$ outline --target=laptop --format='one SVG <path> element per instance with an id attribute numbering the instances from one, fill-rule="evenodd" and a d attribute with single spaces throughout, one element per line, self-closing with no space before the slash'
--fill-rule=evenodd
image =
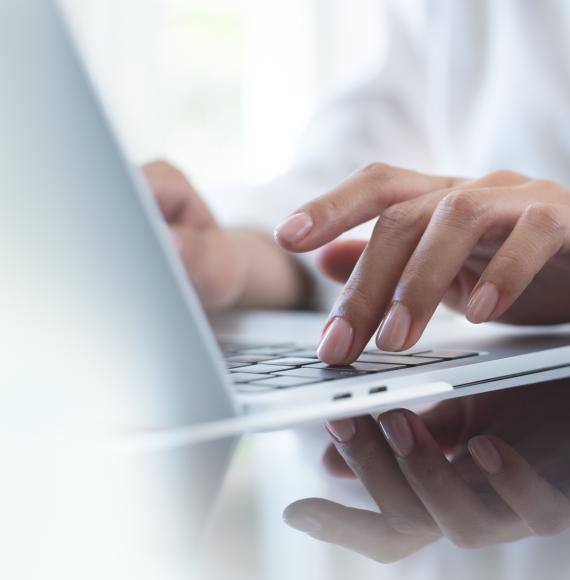
<path id="1" fill-rule="evenodd" d="M 65 500 L 51 504 L 77 511 L 82 528 L 93 527 L 86 542 L 73 526 L 68 533 L 73 550 L 60 550 L 67 543 L 52 537 L 55 517 L 38 528 L 35 509 L 25 530 L 26 547 L 53 539 L 54 548 L 43 552 L 66 561 L 100 563 L 108 577 L 108 562 L 117 562 L 118 577 L 165 577 L 162 561 L 149 566 L 149 555 L 163 551 L 186 579 L 187 547 L 198 545 L 237 441 L 241 433 L 287 428 L 301 423 L 354 415 L 570 377 L 570 328 L 526 329 L 489 326 L 475 328 L 455 320 L 432 326 L 414 350 L 395 355 L 368 348 L 354 366 L 328 369 L 316 357 L 316 343 L 323 320 L 322 314 L 246 312 L 208 319 L 195 296 L 149 188 L 136 168 L 131 167 L 90 83 L 86 69 L 54 0 L 4 0 L 0 5 L 0 72 L 3 78 L 0 99 L 0 364 L 4 417 L 28 431 L 61 430 L 67 442 L 111 433 L 113 446 L 128 453 L 125 478 L 115 462 L 92 465 L 84 475 L 73 461 L 64 472 L 67 482 L 58 476 L 61 465 L 42 474 L 42 488 L 48 475 Z M 21 519 L 20 503 L 40 502 L 42 495 L 14 496 L 14 510 Z M 109 491 L 112 502 L 101 498 L 99 483 Z M 85 488 L 82 496 L 63 492 Z"/>
<path id="2" fill-rule="evenodd" d="M 331 368 L 318 361 L 316 343 L 322 320 L 308 314 L 279 314 L 289 331 L 278 333 L 269 313 L 242 313 L 215 323 L 219 330 L 216 336 L 193 291 L 151 192 L 138 170 L 130 165 L 97 97 L 66 24 L 53 1 L 26 2 L 5 0 L 0 8 L 2 92 L 0 98 L 0 221 L 0 264 L 2 275 L 2 320 L 0 336 L 4 361 L 0 372 L 4 384 L 56 393 L 71 408 L 78 407 L 97 425 L 136 434 L 140 441 L 157 445 L 210 440 L 250 431 L 280 429 L 308 421 L 339 417 L 530 384 L 570 376 L 569 329 L 499 330 L 490 339 L 484 334 L 450 321 L 446 336 L 430 342 L 425 339 L 408 353 L 382 353 L 370 346 L 352 366 Z M 312 319 L 311 331 L 302 322 Z"/>

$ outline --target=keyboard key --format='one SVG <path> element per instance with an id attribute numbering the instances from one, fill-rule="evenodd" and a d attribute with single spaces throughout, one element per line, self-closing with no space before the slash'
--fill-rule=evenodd
<path id="1" fill-rule="evenodd" d="M 335 369 L 343 371 L 357 371 L 369 373 L 387 372 L 398 369 L 406 368 L 405 366 L 401 365 L 383 364 L 360 362 L 356 362 L 351 365 L 345 366 L 336 366 L 332 367 L 324 363 L 315 364 L 305 368 Z"/>
<path id="2" fill-rule="evenodd" d="M 284 371 L 292 370 L 295 367 L 291 366 L 276 366 L 268 364 L 258 364 L 239 368 L 239 373 L 246 373 L 267 374 L 271 373 L 275 374 Z"/>
<path id="3" fill-rule="evenodd" d="M 226 362 L 226 366 L 228 370 L 236 369 L 247 366 L 250 364 L 248 363 L 242 363 L 230 362 Z"/>
<path id="4" fill-rule="evenodd" d="M 302 358 L 318 359 L 317 349 L 316 348 L 314 349 L 309 349 L 297 350 L 290 353 L 290 355 L 295 357 Z"/>
<path id="5" fill-rule="evenodd" d="M 221 341 L 219 342 L 220 348 L 224 351 L 234 351 L 238 352 L 246 349 L 261 348 L 267 345 L 251 344 L 247 344 Z"/>
<path id="6" fill-rule="evenodd" d="M 300 358 L 289 357 L 285 358 L 281 358 L 265 361 L 265 364 L 270 365 L 283 365 L 293 367 L 306 365 L 315 363 L 315 360 L 310 358 Z"/>
<path id="7" fill-rule="evenodd" d="M 309 379 L 313 379 L 319 381 L 324 381 L 349 378 L 366 374 L 358 371 L 340 370 L 333 368 L 328 368 L 322 369 L 307 367 L 303 367 L 285 372 L 279 374 L 284 376 L 293 377 L 305 377 Z"/>
<path id="8" fill-rule="evenodd" d="M 266 361 L 271 359 L 271 356 L 263 355 L 253 356 L 255 355 L 237 355 L 231 356 L 226 358 L 226 362 L 232 362 L 249 364 L 253 364 Z"/>
<path id="9" fill-rule="evenodd" d="M 457 359 L 477 356 L 480 354 L 477 352 L 453 351 L 445 351 L 428 351 L 424 353 L 418 353 L 417 357 L 423 358 L 425 357 L 446 359 L 447 360 L 455 360 Z"/>
<path id="10" fill-rule="evenodd" d="M 356 362 L 376 363 L 381 364 L 392 364 L 410 366 L 415 366 L 429 364 L 438 362 L 442 362 L 443 359 L 439 358 L 425 357 L 415 357 L 403 355 L 386 355 L 378 353 L 379 354 L 371 354 L 361 355 Z"/>
<path id="11" fill-rule="evenodd" d="M 382 351 L 377 348 L 371 347 L 373 348 L 368 348 L 363 351 L 364 354 L 383 355 L 390 356 L 395 355 L 395 353 L 386 351 Z M 425 349 L 419 350 L 410 350 L 402 352 L 397 353 L 396 356 L 416 356 L 420 354 L 425 354 L 431 351 Z"/>
<path id="12" fill-rule="evenodd" d="M 248 383 L 261 380 L 267 379 L 268 375 L 262 374 L 256 374 L 236 372 L 234 373 L 230 373 L 230 378 L 235 384 Z"/>
<path id="13" fill-rule="evenodd" d="M 303 377 L 276 376 L 276 377 L 266 379 L 265 381 L 254 384 L 263 387 L 269 387 L 282 389 L 285 388 L 290 388 L 303 386 L 317 383 L 322 381 Z"/>
<path id="14" fill-rule="evenodd" d="M 288 345 L 286 346 L 273 346 L 257 347 L 249 349 L 245 349 L 239 350 L 240 354 L 254 356 L 281 356 L 285 354 L 290 353 L 295 350 L 295 345 Z"/>

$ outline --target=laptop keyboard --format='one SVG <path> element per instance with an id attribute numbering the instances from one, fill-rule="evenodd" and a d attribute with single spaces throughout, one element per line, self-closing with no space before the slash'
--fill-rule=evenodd
<path id="1" fill-rule="evenodd" d="M 228 371 L 237 391 L 241 393 L 253 393 L 257 394 L 276 390 L 308 386 L 318 383 L 336 381 L 344 379 L 407 369 L 475 356 L 480 353 L 463 351 L 425 350 L 403 354 L 383 353 L 377 350 L 365 350 L 353 365 L 332 367 L 321 362 L 318 358 L 316 348 L 301 347 L 292 343 L 284 344 L 277 344 L 273 346 L 231 343 L 222 343 L 221 347 L 224 354 Z"/>

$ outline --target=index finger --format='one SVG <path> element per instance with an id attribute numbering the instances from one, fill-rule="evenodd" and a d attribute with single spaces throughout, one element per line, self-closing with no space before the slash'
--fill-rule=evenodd
<path id="1" fill-rule="evenodd" d="M 354 174 L 332 191 L 304 205 L 281 224 L 275 231 L 275 239 L 284 249 L 294 252 L 305 252 L 314 250 L 335 239 L 343 233 L 380 215 L 384 209 L 394 204 L 432 192 L 457 186 L 462 180 L 452 177 L 432 176 L 379 163 L 370 165 Z"/>

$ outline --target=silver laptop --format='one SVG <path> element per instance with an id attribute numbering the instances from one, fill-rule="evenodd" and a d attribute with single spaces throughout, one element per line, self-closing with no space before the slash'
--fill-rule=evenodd
<path id="1" fill-rule="evenodd" d="M 316 358 L 315 343 L 323 319 L 318 315 L 291 313 L 238 313 L 213 321 L 207 320 L 192 290 L 149 189 L 135 168 L 130 167 L 94 92 L 67 29 L 52 0 L 4 0 L 0 5 L 0 292 L 0 375 L 4 416 L 27 429 L 61 429 L 69 436 L 121 433 L 127 451 L 139 449 L 140 470 L 122 480 L 114 463 L 104 479 L 111 477 L 121 501 L 99 509 L 99 488 L 87 489 L 82 509 L 93 506 L 80 525 L 99 527 L 96 541 L 84 541 L 85 563 L 102 562 L 109 578 L 105 549 L 128 569 L 137 564 L 137 574 L 118 573 L 117 577 L 166 577 L 162 562 L 154 575 L 148 565 L 150 552 L 160 552 L 153 534 L 159 534 L 170 562 L 180 562 L 180 577 L 186 578 L 186 552 L 201 536 L 239 433 L 277 429 L 308 421 L 339 417 L 557 379 L 570 376 L 570 329 L 507 329 L 492 326 L 471 328 L 462 322 L 431 326 L 422 342 L 411 352 L 395 355 L 368 348 L 356 365 L 329 370 Z M 33 535 L 40 546 L 52 532 L 51 521 L 44 531 L 34 529 L 36 513 L 25 533 L 27 549 Z M 145 478 L 152 479 L 152 493 L 137 502 Z M 133 524 L 125 502 L 141 513 Z M 132 544 L 138 533 L 153 540 Z M 105 515 L 91 523 L 92 511 Z M 31 497 L 12 498 L 29 504 Z M 66 473 L 79 475 L 72 465 Z M 145 453 L 159 447 L 162 453 Z"/>
<path id="2" fill-rule="evenodd" d="M 289 332 L 278 334 L 266 314 L 244 315 L 221 324 L 221 341 L 217 340 L 180 263 L 152 195 L 138 171 L 129 165 L 95 94 L 63 20 L 52 1 L 3 0 L 0 10 L 0 69 L 3 77 L 0 98 L 0 259 L 2 310 L 0 329 L 2 383 L 58 395 L 70 409 L 79 408 L 98 424 L 159 437 L 189 437 L 204 440 L 252 430 L 283 428 L 304 421 L 336 417 L 528 384 L 570 376 L 570 352 L 568 327 L 540 332 L 517 329 L 494 331 L 492 341 L 483 333 L 450 323 L 445 337 L 423 342 L 412 351 L 395 355 L 368 348 L 354 365 L 334 369 L 322 364 L 316 355 L 317 324 L 312 331 L 303 326 L 303 315 L 285 317 Z M 248 324 L 249 339 L 241 330 Z"/>

